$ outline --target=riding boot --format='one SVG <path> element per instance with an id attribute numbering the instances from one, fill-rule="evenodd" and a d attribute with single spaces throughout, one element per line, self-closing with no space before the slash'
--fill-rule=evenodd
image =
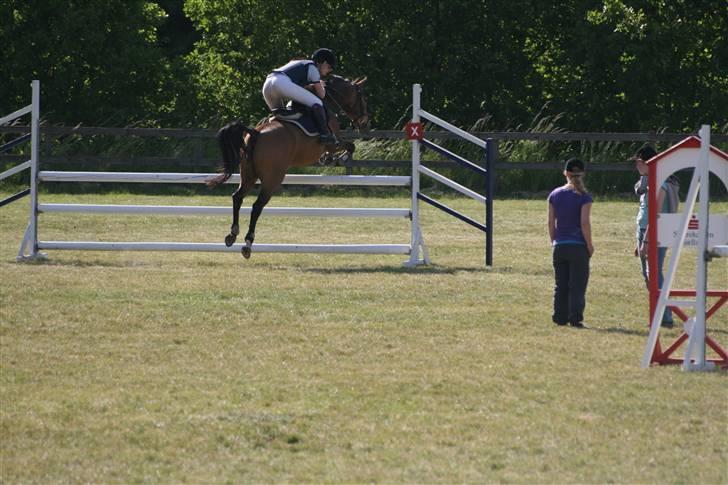
<path id="1" fill-rule="evenodd" d="M 335 144 L 339 142 L 337 140 L 329 130 L 323 105 L 312 105 L 312 110 L 313 118 L 317 126 L 319 133 L 319 141 L 323 144 Z"/>

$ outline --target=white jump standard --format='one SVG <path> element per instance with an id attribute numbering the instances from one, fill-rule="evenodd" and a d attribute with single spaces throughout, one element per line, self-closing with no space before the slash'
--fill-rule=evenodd
<path id="1" fill-rule="evenodd" d="M 420 85 L 413 85 L 413 121 L 418 123 L 423 118 L 487 150 L 485 169 L 450 152 L 421 137 L 412 142 L 412 176 L 377 176 L 285 175 L 284 185 L 331 185 L 409 187 L 411 191 L 411 208 L 267 207 L 262 212 L 270 216 L 307 217 L 398 218 L 407 220 L 411 228 L 410 242 L 400 244 L 253 244 L 252 251 L 259 253 L 310 253 L 410 255 L 406 265 L 428 264 L 429 260 L 422 236 L 419 220 L 419 201 L 425 201 L 486 232 L 486 263 L 491 266 L 492 226 L 492 163 L 496 146 L 494 142 L 481 140 L 427 112 L 420 108 Z M 106 214 L 211 215 L 229 214 L 230 207 L 197 206 L 87 204 L 64 204 L 38 201 L 39 183 L 67 182 L 183 184 L 204 184 L 213 174 L 193 173 L 101 172 L 71 171 L 41 171 L 38 154 L 39 136 L 39 82 L 33 81 L 32 104 L 0 120 L 2 124 L 24 114 L 32 113 L 31 160 L 0 175 L 5 177 L 26 169 L 31 171 L 29 221 L 18 255 L 19 262 L 46 256 L 39 251 L 47 250 L 140 251 L 172 251 L 239 252 L 243 244 L 235 244 L 229 247 L 222 243 L 198 242 L 120 241 L 53 241 L 38 239 L 39 214 L 67 213 Z M 486 196 L 481 195 L 421 165 L 419 157 L 420 145 L 439 152 L 451 159 L 486 176 Z M 487 206 L 485 225 L 466 217 L 421 193 L 419 185 L 419 174 L 425 175 Z M 226 183 L 239 184 L 239 175 L 233 174 Z M 241 208 L 241 213 L 250 213 L 251 208 Z"/>
<path id="2" fill-rule="evenodd" d="M 409 265 L 428 263 L 428 257 L 422 238 L 419 222 L 419 202 L 423 201 L 484 232 L 486 236 L 485 243 L 485 261 L 487 266 L 492 266 L 493 208 L 493 169 L 497 155 L 497 143 L 494 139 L 483 140 L 474 136 L 467 132 L 458 128 L 421 108 L 421 85 L 413 84 L 413 115 L 412 122 L 406 125 L 407 138 L 411 140 L 412 156 L 412 243 L 413 251 L 410 256 Z M 420 174 L 430 177 L 454 190 L 475 200 L 485 206 L 485 224 L 481 223 L 454 210 L 420 191 Z M 421 147 L 435 151 L 465 168 L 480 174 L 485 178 L 485 195 L 480 194 L 459 184 L 452 180 L 422 165 L 420 153 Z M 428 121 L 468 142 L 472 143 L 484 150 L 485 167 L 480 166 L 440 146 L 425 138 L 421 119 Z M 419 256 L 418 246 L 422 248 L 422 257 Z"/>
<path id="3" fill-rule="evenodd" d="M 710 127 L 704 124 L 699 133 L 700 137 L 690 137 L 647 161 L 649 172 L 649 227 L 648 232 L 650 267 L 657 267 L 657 247 L 672 247 L 669 267 L 661 291 L 655 278 L 650 279 L 650 332 L 641 365 L 644 369 L 652 365 L 681 364 L 685 370 L 707 370 L 718 366 L 728 369 L 728 352 L 706 333 L 706 321 L 728 301 L 728 287 L 708 289 L 708 262 L 713 258 L 728 255 L 728 214 L 709 215 L 709 175 L 713 172 L 728 189 L 728 155 L 710 145 Z M 657 189 L 673 173 L 679 170 L 694 168 L 683 214 L 657 214 Z M 697 249 L 696 262 L 695 289 L 676 290 L 672 288 L 681 254 L 689 246 Z M 664 351 L 660 344 L 659 337 L 661 316 L 668 305 L 684 323 L 684 332 Z M 687 347 L 683 359 L 672 357 L 673 353 L 687 340 Z M 714 359 L 706 358 L 706 346 L 710 347 L 719 357 Z M 718 298 L 709 309 L 707 303 L 707 297 Z M 697 215 L 693 213 L 698 195 L 700 199 Z M 691 309 L 694 314 L 691 318 L 683 309 Z M 725 278 L 718 278 L 719 285 L 725 285 Z M 684 297 L 695 297 L 691 301 Z"/>

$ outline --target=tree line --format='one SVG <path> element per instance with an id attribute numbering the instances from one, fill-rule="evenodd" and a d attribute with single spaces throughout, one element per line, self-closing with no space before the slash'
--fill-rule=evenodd
<path id="1" fill-rule="evenodd" d="M 533 129 L 543 117 L 557 118 L 561 130 L 640 132 L 659 131 L 693 132 L 701 123 L 711 123 L 717 132 L 728 133 L 728 4 L 721 0 L 429 0 L 394 2 L 387 0 L 168 0 L 158 1 L 0 0 L 0 65 L 0 115 L 28 104 L 31 79 L 41 79 L 42 113 L 47 122 L 65 125 L 214 127 L 235 118 L 253 124 L 267 113 L 259 90 L 268 72 L 292 58 L 308 56 L 318 46 L 330 47 L 339 55 L 337 73 L 349 77 L 368 76 L 367 91 L 375 129 L 398 129 L 408 120 L 412 83 L 423 84 L 423 107 L 460 126 L 469 128 L 477 122 L 478 130 Z"/>

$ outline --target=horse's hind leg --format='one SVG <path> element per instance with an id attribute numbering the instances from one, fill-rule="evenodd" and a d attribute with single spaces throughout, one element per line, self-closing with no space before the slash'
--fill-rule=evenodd
<path id="1" fill-rule="evenodd" d="M 257 221 L 263 209 L 271 199 L 272 195 L 272 191 L 263 187 L 262 186 L 260 192 L 252 207 L 248 232 L 245 237 L 245 244 L 241 250 L 242 255 L 247 259 L 250 257 Z"/>
<path id="2" fill-rule="evenodd" d="M 225 237 L 225 244 L 229 247 L 233 245 L 239 233 L 239 213 L 244 197 L 248 194 L 255 184 L 257 176 L 254 172 L 249 170 L 243 177 L 245 182 L 240 184 L 237 190 L 232 194 L 233 208 L 233 221 L 231 227 L 230 234 Z"/>
<path id="3" fill-rule="evenodd" d="M 233 220 L 230 232 L 225 238 L 225 243 L 228 248 L 233 245 L 239 233 L 239 211 L 245 194 L 245 190 L 242 183 L 237 190 L 232 194 L 233 210 Z"/>

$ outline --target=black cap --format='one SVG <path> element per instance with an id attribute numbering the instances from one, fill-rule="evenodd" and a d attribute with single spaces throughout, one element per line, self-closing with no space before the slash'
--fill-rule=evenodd
<path id="1" fill-rule="evenodd" d="M 585 166 L 583 162 L 576 158 L 569 158 L 565 163 L 564 169 L 568 172 L 582 172 L 585 170 Z"/>
<path id="2" fill-rule="evenodd" d="M 311 58 L 314 62 L 319 63 L 326 61 L 332 68 L 336 68 L 336 57 L 334 53 L 331 49 L 325 48 L 319 48 L 313 53 Z"/>
<path id="3" fill-rule="evenodd" d="M 635 160 L 640 159 L 646 162 L 658 154 L 653 147 L 647 144 L 645 144 L 638 150 L 632 159 Z"/>

